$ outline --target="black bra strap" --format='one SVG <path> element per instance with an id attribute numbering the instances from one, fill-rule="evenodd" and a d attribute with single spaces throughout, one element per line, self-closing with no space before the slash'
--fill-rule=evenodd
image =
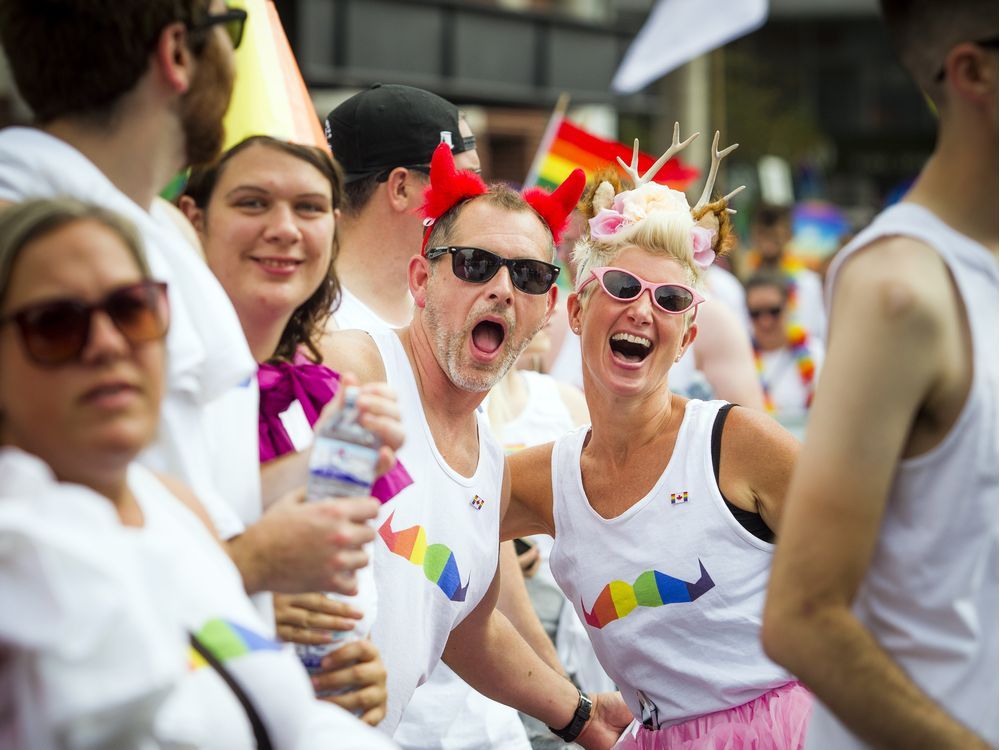
<path id="1" fill-rule="evenodd" d="M 711 438 L 711 449 L 713 468 L 715 479 L 718 486 L 720 475 L 721 445 L 722 434 L 724 425 L 730 411 L 735 405 L 731 403 L 725 403 L 719 410 L 714 421 Z"/>
<path id="2" fill-rule="evenodd" d="M 219 675 L 237 698 L 245 711 L 252 728 L 256 741 L 258 750 L 272 750 L 272 745 L 266 728 L 248 696 L 229 671 L 193 633 L 189 633 L 189 638 L 191 645 L 195 650 Z"/>
<path id="3" fill-rule="evenodd" d="M 716 483 L 720 493 L 727 507 L 737 522 L 752 535 L 768 543 L 773 543 L 775 537 L 774 533 L 767 525 L 759 514 L 739 508 L 726 498 L 719 483 L 721 458 L 721 442 L 724 425 L 730 411 L 736 405 L 728 403 L 720 408 L 714 421 L 711 438 L 711 449 L 713 469 Z"/>

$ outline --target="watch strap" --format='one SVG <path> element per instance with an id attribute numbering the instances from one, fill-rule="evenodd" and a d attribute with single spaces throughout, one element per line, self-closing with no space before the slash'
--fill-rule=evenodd
<path id="1" fill-rule="evenodd" d="M 583 691 L 578 688 L 579 696 L 578 704 L 573 716 L 569 723 L 561 729 L 556 729 L 550 726 L 547 728 L 565 742 L 572 742 L 577 739 L 591 715 L 592 709 L 592 701 Z"/>

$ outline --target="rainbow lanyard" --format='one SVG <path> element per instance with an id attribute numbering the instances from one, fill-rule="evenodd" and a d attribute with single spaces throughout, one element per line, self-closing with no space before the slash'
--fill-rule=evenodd
<path id="1" fill-rule="evenodd" d="M 782 259 L 778 268 L 780 274 L 785 279 L 788 295 L 787 305 L 790 311 L 796 311 L 798 306 L 797 282 L 798 276 L 806 267 L 798 258 L 786 254 Z M 760 257 L 755 253 L 751 253 L 749 261 L 750 265 L 754 270 L 758 270 L 761 264 Z"/>
<path id="2" fill-rule="evenodd" d="M 806 410 L 811 406 L 814 390 L 813 386 L 815 375 L 815 363 L 810 353 L 808 342 L 808 335 L 803 327 L 797 324 L 788 327 L 788 347 L 795 360 L 801 381 L 806 390 L 805 406 Z M 764 376 L 763 367 L 763 359 L 761 351 L 754 340 L 754 356 L 757 373 L 763 391 L 765 405 L 767 412 L 773 414 L 776 410 L 770 391 L 770 387 Z"/>

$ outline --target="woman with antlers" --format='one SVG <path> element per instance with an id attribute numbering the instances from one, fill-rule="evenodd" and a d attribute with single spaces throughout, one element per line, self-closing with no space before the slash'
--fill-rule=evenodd
<path id="1" fill-rule="evenodd" d="M 581 337 L 585 392 L 593 423 L 546 445 L 511 456 L 512 498 L 503 526 L 503 537 L 545 532 L 555 537 L 550 564 L 557 582 L 575 605 L 606 671 L 618 684 L 635 720 L 618 748 L 800 748 L 810 708 L 810 696 L 789 674 L 765 658 L 760 643 L 760 624 L 776 529 L 798 444 L 768 416 L 719 401 L 688 400 L 669 391 L 669 370 L 697 335 L 700 276 L 730 238 L 728 201 L 737 191 L 710 203 L 720 160 L 736 146 L 719 151 L 716 133 L 711 169 L 703 194 L 692 209 L 682 193 L 649 181 L 663 163 L 694 140 L 680 141 L 676 125 L 672 146 L 644 176 L 637 173 L 637 158 L 627 170 L 637 187 L 620 192 L 604 181 L 588 192 L 589 233 L 574 250 L 579 269 L 577 286 L 567 303 L 571 329 Z"/>

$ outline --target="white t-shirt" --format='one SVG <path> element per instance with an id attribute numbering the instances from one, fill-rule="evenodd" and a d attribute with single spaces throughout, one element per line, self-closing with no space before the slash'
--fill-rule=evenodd
<path id="1" fill-rule="evenodd" d="M 414 481 L 382 506 L 377 521 L 378 530 L 373 561 L 379 605 L 371 637 L 381 653 L 388 675 L 388 713 L 379 728 L 393 735 L 416 687 L 425 681 L 438 664 L 450 633 L 479 603 L 496 575 L 499 540 L 499 513 L 505 457 L 480 416 L 478 421 L 480 451 L 476 469 L 471 478 L 455 473 L 438 450 L 426 420 L 420 394 L 408 358 L 395 331 L 370 334 L 380 350 L 388 383 L 398 395 L 402 423 L 407 439 L 397 454 Z M 435 724 L 443 715 L 434 713 L 416 720 L 427 738 L 439 735 Z"/>
<path id="2" fill-rule="evenodd" d="M 340 330 L 362 330 L 370 333 L 391 330 L 396 327 L 384 320 L 341 283 L 341 295 L 339 305 L 332 315 L 333 319 Z"/>
<path id="3" fill-rule="evenodd" d="M 675 448 L 664 471 L 648 494 L 615 518 L 605 519 L 594 510 L 581 485 L 580 457 L 589 425 L 557 440 L 552 457 L 553 513 L 556 533 L 550 561 L 551 570 L 585 626 L 601 663 L 617 685 L 636 720 L 663 727 L 746 703 L 794 679 L 764 655 L 760 642 L 760 628 L 773 547 L 746 531 L 727 508 L 715 479 L 711 454 L 711 432 L 722 401 L 687 401 Z"/>
<path id="4" fill-rule="evenodd" d="M 1000 501 L 998 466 L 998 277 L 996 257 L 986 248 L 953 230 L 930 212 L 914 204 L 901 203 L 884 212 L 834 259 L 828 277 L 831 293 L 842 264 L 849 256 L 881 237 L 896 235 L 916 238 L 937 250 L 947 265 L 963 303 L 971 333 L 973 373 L 969 396 L 949 435 L 927 453 L 898 463 L 872 561 L 853 605 L 858 618 L 921 690 L 958 720 L 996 746 L 998 741 L 998 538 L 998 505 Z M 865 747 L 823 704 L 816 702 L 806 747 L 850 750 Z"/>
<path id="5" fill-rule="evenodd" d="M 773 417 L 799 439 L 803 439 L 812 394 L 818 381 L 824 355 L 822 344 L 812 337 L 808 337 L 806 348 L 814 369 L 811 383 L 807 385 L 802 379 L 799 368 L 798 355 L 789 347 L 759 353 L 761 383 L 774 408 Z"/>
<path id="6" fill-rule="evenodd" d="M 0 745 L 23 748 L 188 747 L 209 750 L 236 750 L 256 747 L 246 712 L 225 682 L 187 643 L 191 632 L 221 661 L 252 702 L 275 748 L 301 750 L 321 746 L 363 749 L 392 747 L 383 737 L 340 709 L 315 699 L 303 667 L 289 650 L 265 636 L 267 630 L 244 591 L 238 570 L 205 526 L 146 469 L 137 464 L 129 468 L 128 483 L 144 515 L 141 529 L 122 526 L 109 500 L 81 486 L 58 483 L 41 460 L 15 449 L 0 450 L 0 540 L 0 639 L 13 648 L 13 678 L 0 695 L 0 703 L 13 708 L 12 736 Z"/>
<path id="7" fill-rule="evenodd" d="M 812 270 L 802 268 L 798 270 L 794 275 L 795 293 L 795 304 L 791 312 L 793 320 L 802 325 L 811 336 L 822 342 L 826 340 L 827 321 L 823 293 L 823 284 L 820 276 Z"/>
<path id="8" fill-rule="evenodd" d="M 161 405 L 160 428 L 155 443 L 139 458 L 143 463 L 184 481 L 196 491 L 224 539 L 234 535 L 261 513 L 259 472 L 246 469 L 258 463 L 256 367 L 232 304 L 207 265 L 158 204 L 149 213 L 119 191 L 97 167 L 71 145 L 38 129 L 14 127 L 0 131 L 0 199 L 12 201 L 67 195 L 114 210 L 133 222 L 141 234 L 153 278 L 167 282 L 172 319 L 167 336 L 167 390 Z"/>

